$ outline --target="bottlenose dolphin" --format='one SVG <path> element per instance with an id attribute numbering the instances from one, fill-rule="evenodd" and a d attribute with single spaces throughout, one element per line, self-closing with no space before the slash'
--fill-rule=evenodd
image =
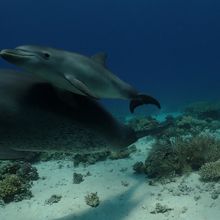
<path id="1" fill-rule="evenodd" d="M 81 153 L 88 153 L 97 152 L 105 150 L 119 150 L 128 146 L 137 140 L 137 135 L 132 129 L 119 122 L 98 103 L 94 100 L 87 97 L 72 93 L 64 90 L 63 95 L 67 101 L 71 101 L 75 105 L 70 105 L 59 98 L 55 87 L 48 83 L 43 82 L 37 78 L 23 72 L 17 72 L 13 70 L 0 70 L 0 159 L 12 159 L 21 158 L 25 156 L 27 152 L 34 151 L 45 151 Z"/>
<path id="2" fill-rule="evenodd" d="M 102 52 L 91 57 L 84 56 L 80 54 L 70 52 L 47 47 L 26 45 L 17 47 L 14 49 L 5 49 L 0 51 L 0 56 L 9 62 L 23 68 L 28 71 L 41 77 L 61 89 L 96 99 L 105 98 L 109 98 L 130 99 L 130 110 L 133 114 L 135 108 L 140 105 L 147 104 L 152 104 L 160 108 L 160 103 L 154 98 L 148 95 L 139 94 L 136 89 L 120 79 L 106 68 L 106 54 Z"/>

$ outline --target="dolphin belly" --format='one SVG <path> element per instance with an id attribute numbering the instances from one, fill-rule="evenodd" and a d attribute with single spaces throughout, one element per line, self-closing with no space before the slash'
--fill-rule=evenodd
<path id="1" fill-rule="evenodd" d="M 115 120 L 107 111 L 96 102 L 84 96 L 78 95 L 65 91 L 62 94 L 66 101 L 59 98 L 56 89 L 49 84 L 37 81 L 31 77 L 19 72 L 4 70 L 0 70 L 0 151 L 5 153 L 0 159 L 9 158 L 11 153 L 11 158 L 15 158 L 15 151 L 56 151 L 78 153 L 88 153 L 106 150 L 119 149 L 126 147 L 137 140 L 136 134 L 131 129 Z M 18 157 L 22 156 L 18 153 Z"/>

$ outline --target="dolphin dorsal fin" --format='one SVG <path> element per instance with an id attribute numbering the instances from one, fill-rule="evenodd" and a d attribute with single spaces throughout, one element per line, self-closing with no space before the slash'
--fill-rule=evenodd
<path id="1" fill-rule="evenodd" d="M 107 53 L 103 52 L 100 52 L 96 54 L 91 57 L 93 60 L 105 67 L 106 67 Z"/>

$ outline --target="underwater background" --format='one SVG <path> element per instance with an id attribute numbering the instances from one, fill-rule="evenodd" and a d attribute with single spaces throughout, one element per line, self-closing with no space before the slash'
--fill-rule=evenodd
<path id="1" fill-rule="evenodd" d="M 75 116 L 74 108 L 69 104 L 66 111 L 62 111 L 62 107 L 67 108 L 53 91 L 48 98 L 40 86 L 38 92 L 41 96 L 26 105 L 33 96 L 24 94 L 24 98 L 18 100 L 19 107 L 15 112 L 7 103 L 7 91 L 15 92 L 18 87 L 7 87 L 8 84 L 0 81 L 4 100 L 0 100 L 0 106 L 7 107 L 8 112 L 0 108 L 0 156 L 9 150 L 28 154 L 22 160 L 0 160 L 0 220 L 119 220 L 218 220 L 220 215 L 220 34 L 220 1 L 214 0 L 81 0 L 0 0 L 0 50 L 28 44 L 48 46 L 91 56 L 101 51 L 107 52 L 108 56 L 107 65 L 113 73 L 136 88 L 142 93 L 149 94 L 160 101 L 162 109 L 158 110 L 153 106 L 143 106 L 138 108 L 132 116 L 129 111 L 129 102 L 122 100 L 99 100 L 105 105 L 107 112 L 113 113 L 120 120 L 117 129 L 101 117 L 103 112 L 99 110 L 90 111 L 89 107 Z M 95 152 L 93 144 L 97 145 L 96 139 L 102 132 L 96 134 L 96 126 L 108 135 L 110 142 L 120 143 L 121 138 L 125 141 L 131 137 L 135 137 L 131 145 L 117 146 L 121 150 L 107 149 L 102 145 L 95 146 L 101 151 Z M 0 59 L 0 73 L 4 78 L 8 72 L 2 68 L 16 69 L 16 67 Z M 86 123 L 80 128 L 77 119 L 79 115 L 83 122 L 91 122 L 92 127 L 86 127 Z M 48 148 L 49 152 L 28 152 L 33 143 L 33 150 Z M 64 153 L 58 150 L 64 149 L 65 139 L 71 147 Z M 42 97 L 46 104 L 37 109 Z M 132 133 L 121 132 L 128 129 Z M 84 132 L 88 128 L 92 133 Z M 48 101 L 52 96 L 52 104 Z M 53 110 L 46 108 L 47 104 Z M 91 106 L 96 107 L 95 101 Z M 74 151 L 79 144 L 78 151 Z"/>
<path id="2" fill-rule="evenodd" d="M 92 55 L 100 51 L 106 51 L 108 55 L 108 66 L 114 73 L 140 90 L 158 98 L 166 110 L 178 110 L 181 106 L 193 101 L 210 100 L 219 100 L 220 88 L 220 21 L 220 2 L 216 0 L 187 0 L 183 1 L 143 0 L 133 1 L 129 0 L 82 0 L 78 1 L 64 0 L 31 1 L 27 0 L 1 0 L 0 5 L 1 9 L 0 18 L 1 35 L 0 48 L 12 48 L 24 44 L 31 44 L 51 46 L 88 55 Z M 128 113 L 127 102 L 115 101 L 106 101 L 114 109 L 118 104 Z M 0 67 L 14 67 L 0 59 Z M 143 107 L 140 111 L 147 109 Z"/>

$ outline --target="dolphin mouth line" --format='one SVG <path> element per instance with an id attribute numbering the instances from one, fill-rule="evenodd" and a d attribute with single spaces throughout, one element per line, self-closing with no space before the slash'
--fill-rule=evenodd
<path id="1" fill-rule="evenodd" d="M 36 55 L 30 53 L 30 52 L 23 50 L 17 49 L 11 50 L 13 49 L 7 49 L 0 51 L 0 56 L 6 56 L 21 57 L 32 57 Z"/>

